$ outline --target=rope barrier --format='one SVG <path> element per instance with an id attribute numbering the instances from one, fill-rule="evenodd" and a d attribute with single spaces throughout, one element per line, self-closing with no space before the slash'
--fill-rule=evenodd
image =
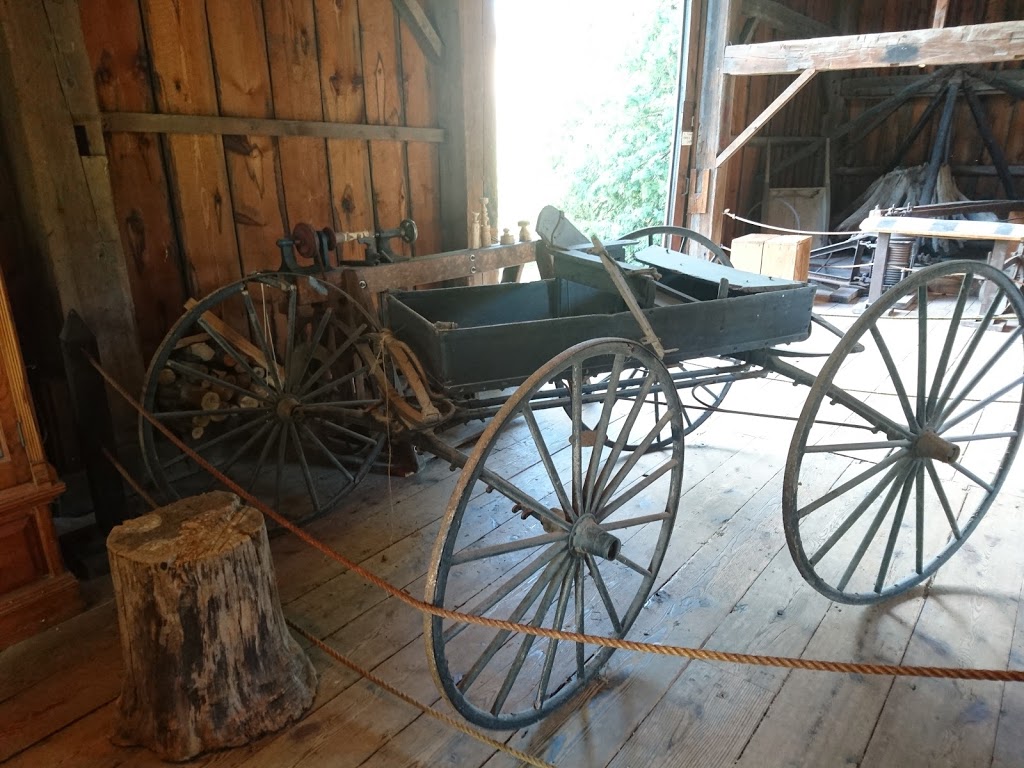
<path id="1" fill-rule="evenodd" d="M 743 217 L 726 209 L 722 214 L 735 220 L 761 228 L 766 229 L 800 235 L 837 236 L 855 236 L 866 237 L 872 234 L 855 230 L 851 231 L 823 231 L 801 230 L 782 227 L 773 225 Z M 869 264 L 860 266 L 870 267 Z"/>
<path id="2" fill-rule="evenodd" d="M 1024 682 L 1024 670 L 1011 670 L 857 663 L 730 652 L 636 641 L 533 626 L 455 611 L 428 603 L 395 586 L 351 560 L 311 535 L 220 472 L 144 408 L 90 356 L 89 361 L 113 390 L 128 402 L 139 414 L 200 467 L 245 501 L 310 546 L 404 604 L 418 611 L 438 618 L 560 641 L 703 661 L 714 661 L 759 666 L 853 674 L 907 677 L 925 677 L 983 681 Z"/>

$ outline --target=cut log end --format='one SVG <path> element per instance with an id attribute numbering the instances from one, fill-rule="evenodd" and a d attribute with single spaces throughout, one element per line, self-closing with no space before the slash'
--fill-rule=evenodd
<path id="1" fill-rule="evenodd" d="M 147 746 L 165 759 L 184 760 L 210 750 L 241 745 L 297 720 L 311 705 L 316 689 L 316 674 L 309 660 L 292 638 L 283 619 L 262 515 L 228 492 L 213 492 L 178 502 L 114 528 L 107 541 L 121 633 L 124 676 L 114 739 L 118 744 Z"/>

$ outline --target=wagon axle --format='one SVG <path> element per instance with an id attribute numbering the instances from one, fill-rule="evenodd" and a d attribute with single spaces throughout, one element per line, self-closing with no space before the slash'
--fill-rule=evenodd
<path id="1" fill-rule="evenodd" d="M 912 451 L 919 458 L 934 459 L 948 464 L 956 461 L 960 454 L 960 447 L 940 436 L 934 431 L 929 429 L 921 433 L 914 442 Z"/>

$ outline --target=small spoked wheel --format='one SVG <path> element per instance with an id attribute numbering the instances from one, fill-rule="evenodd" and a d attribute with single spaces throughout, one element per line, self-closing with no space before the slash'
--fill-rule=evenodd
<path id="1" fill-rule="evenodd" d="M 425 598 L 432 604 L 478 616 L 548 628 L 622 638 L 633 625 L 654 584 L 669 541 L 679 501 L 683 455 L 681 410 L 669 374 L 659 361 L 639 345 L 622 340 L 598 339 L 575 346 L 548 362 L 515 391 L 489 425 L 463 469 L 448 506 L 434 550 Z M 425 628 L 428 656 L 438 687 L 457 710 L 471 722 L 488 728 L 517 728 L 539 720 L 577 693 L 609 659 L 612 649 L 548 639 L 428 616 Z M 549 382 L 567 382 L 570 409 L 539 407 L 554 386 Z M 667 406 L 653 423 L 641 405 L 654 387 L 666 393 Z M 667 426 L 674 435 L 671 452 L 651 453 L 644 448 Z M 586 383 L 597 374 L 607 374 L 604 391 L 587 393 Z M 628 371 L 645 371 L 637 383 L 623 384 Z M 583 411 L 594 408 L 592 430 L 584 425 Z M 641 450 L 625 451 L 626 443 L 638 444 Z"/>
<path id="2" fill-rule="evenodd" d="M 254 275 L 219 289 L 190 308 L 170 331 L 148 369 L 142 399 L 145 408 L 220 472 L 289 518 L 302 520 L 329 510 L 365 476 L 377 459 L 386 440 L 386 430 L 373 414 L 382 401 L 375 349 L 378 325 L 371 315 L 339 289 L 312 277 L 270 273 Z M 143 455 L 153 481 L 171 499 L 216 488 L 218 481 L 199 471 L 190 458 L 143 418 L 139 424 Z"/>
<path id="3" fill-rule="evenodd" d="M 728 256 L 723 248 L 717 243 L 698 232 L 682 227 L 667 225 L 657 225 L 633 231 L 619 238 L 621 240 L 639 240 L 641 247 L 665 243 L 670 250 L 686 252 L 688 240 L 696 243 L 704 248 L 704 257 L 708 260 L 727 266 L 732 266 Z"/>
<path id="4" fill-rule="evenodd" d="M 888 291 L 856 321 L 826 362 L 813 387 L 796 426 L 784 480 L 784 521 L 787 541 L 797 567 L 810 584 L 832 600 L 869 604 L 900 594 L 926 580 L 961 547 L 985 515 L 1007 477 L 1021 440 L 1024 406 L 1024 297 L 1005 274 L 983 263 L 954 260 L 921 269 Z M 996 293 L 991 305 L 982 305 L 978 288 L 987 284 L 981 294 Z"/>

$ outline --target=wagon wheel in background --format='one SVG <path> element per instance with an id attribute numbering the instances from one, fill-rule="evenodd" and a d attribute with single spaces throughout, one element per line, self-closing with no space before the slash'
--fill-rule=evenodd
<path id="1" fill-rule="evenodd" d="M 703 235 L 687 228 L 667 225 L 657 225 L 636 230 L 621 237 L 620 240 L 641 240 L 641 247 L 659 244 L 667 237 L 666 247 L 683 252 L 688 240 L 707 248 L 703 255 L 707 260 L 727 266 L 732 266 L 728 256 L 721 246 Z M 702 425 L 721 404 L 731 387 L 732 381 L 700 383 L 687 386 L 677 386 L 683 409 L 684 421 L 684 435 L 689 434 Z M 732 364 L 725 358 L 712 358 L 705 360 L 692 360 L 682 361 L 670 367 L 679 379 L 700 369 L 713 369 L 716 364 Z M 664 447 L 664 439 L 657 441 L 656 447 Z"/>
<path id="2" fill-rule="evenodd" d="M 485 430 L 461 474 L 450 501 L 434 549 L 425 598 L 432 604 L 476 615 L 551 628 L 623 637 L 634 623 L 653 586 L 669 541 L 679 501 L 683 453 L 681 409 L 666 368 L 640 345 L 623 340 L 599 339 L 576 345 L 545 364 L 514 392 Z M 516 728 L 535 722 L 565 702 L 594 677 L 612 651 L 429 617 L 425 626 L 429 662 L 442 694 L 469 720 L 486 728 Z M 568 381 L 571 417 L 559 408 L 540 409 L 539 402 L 552 381 Z M 672 453 L 626 452 L 623 445 L 650 443 L 665 426 L 673 430 Z M 658 386 L 667 394 L 667 405 L 659 421 L 652 424 L 641 406 L 643 395 Z M 598 402 L 583 403 L 584 383 L 594 371 L 611 371 Z M 622 399 L 618 379 L 628 370 L 644 370 L 638 397 Z M 595 409 L 593 431 L 583 425 L 584 408 Z"/>
<path id="3" fill-rule="evenodd" d="M 274 508 L 294 519 L 304 519 L 328 511 L 361 481 L 377 459 L 386 440 L 386 430 L 369 414 L 382 400 L 367 349 L 377 349 L 378 322 L 340 289 L 308 276 L 269 273 L 253 275 L 219 289 L 191 307 L 173 327 L 152 360 L 144 383 L 143 406 L 217 469 Z M 139 421 L 144 460 L 153 480 L 168 497 L 175 498 L 212 489 L 217 483 L 203 472 L 145 419 Z"/>
<path id="4" fill-rule="evenodd" d="M 985 263 L 954 261 L 923 268 L 889 290 L 857 320 L 827 360 L 815 382 L 795 428 L 784 479 L 784 521 L 787 540 L 796 565 L 808 582 L 829 598 L 848 603 L 874 603 L 906 591 L 928 578 L 965 542 L 996 498 L 1019 446 L 1024 415 L 1024 298 L 1011 280 Z M 990 308 L 981 308 L 973 295 L 981 281 L 992 281 L 998 293 Z M 990 330 L 1001 317 L 1009 320 L 1010 333 Z M 894 308 L 916 302 L 915 309 L 894 318 Z M 851 354 L 860 343 L 865 351 Z"/>

